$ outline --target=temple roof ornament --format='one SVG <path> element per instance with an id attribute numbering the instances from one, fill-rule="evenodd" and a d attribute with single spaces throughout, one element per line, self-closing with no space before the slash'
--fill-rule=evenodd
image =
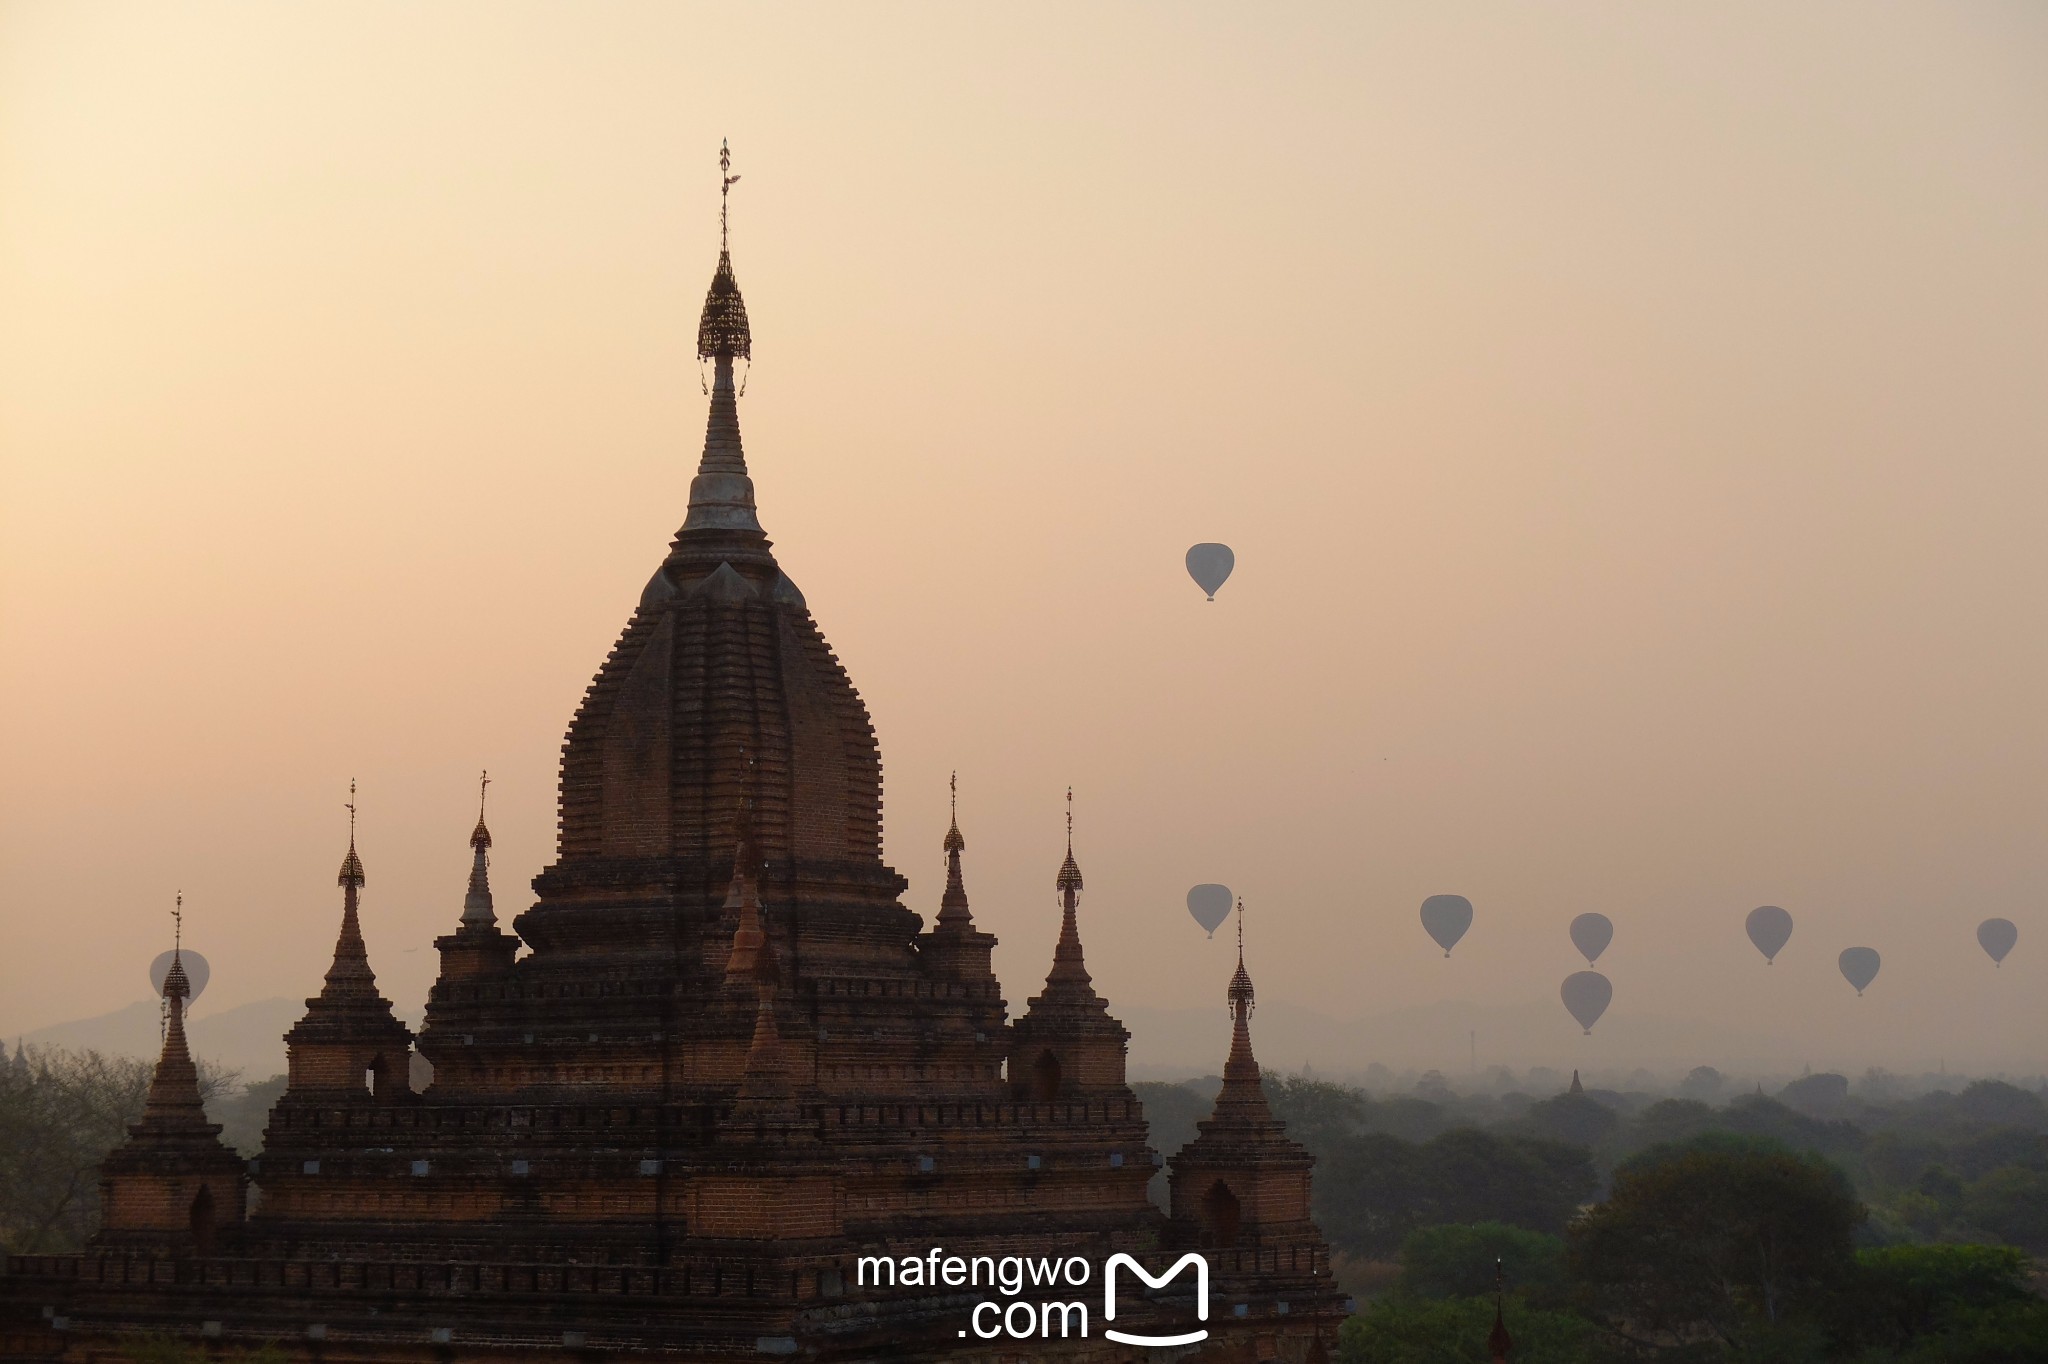
<path id="1" fill-rule="evenodd" d="M 1073 821 L 1073 792 L 1071 786 L 1067 789 L 1067 847 L 1066 856 L 1056 881 L 1056 890 L 1071 896 L 1083 889 L 1082 874 L 1074 857 L 1072 841 Z"/>
<path id="2" fill-rule="evenodd" d="M 741 177 L 730 173 L 730 147 L 722 142 L 719 160 L 721 171 L 721 246 L 718 265 L 706 297 L 700 321 L 698 344 L 698 358 L 750 359 L 751 341 L 749 324 L 743 299 L 732 269 L 729 252 L 728 206 L 730 189 Z"/>
<path id="3" fill-rule="evenodd" d="M 174 953 L 162 990 L 165 1019 L 163 1046 L 148 1091 L 143 1118 L 130 1132 L 185 1130 L 216 1132 L 206 1121 L 195 1064 L 190 1053 L 184 1025 L 185 1004 L 191 993 L 189 979 L 182 964 L 182 891 L 178 892 L 172 915 L 174 922 Z"/>
<path id="4" fill-rule="evenodd" d="M 337 885 L 353 891 L 359 889 L 366 883 L 363 866 L 358 856 L 355 845 L 356 807 L 355 803 L 356 781 L 352 777 L 350 785 L 350 799 L 345 805 L 350 817 L 350 833 L 348 849 L 338 875 Z"/>
<path id="5" fill-rule="evenodd" d="M 469 841 L 473 851 L 473 864 L 460 921 L 462 925 L 486 928 L 495 927 L 494 905 L 488 878 L 488 851 L 492 845 L 492 839 L 484 818 L 485 798 L 489 782 L 488 771 L 484 770 L 480 779 L 479 818 Z"/>
<path id="6" fill-rule="evenodd" d="M 714 378 L 709 388 L 711 400 L 705 443 L 698 473 L 691 485 L 688 514 L 682 531 L 739 531 L 759 540 L 761 534 L 737 416 L 736 399 L 742 386 L 735 383 L 734 359 L 750 360 L 751 338 L 744 303 L 732 268 L 728 245 L 727 204 L 730 188 L 740 177 L 729 174 L 729 150 L 721 146 L 721 251 L 701 316 L 698 343 L 699 359 L 714 360 Z"/>
<path id="7" fill-rule="evenodd" d="M 959 828 L 957 814 L 957 771 L 950 778 L 951 804 L 951 821 L 942 845 L 946 857 L 947 879 L 937 919 L 937 927 L 953 933 L 971 931 L 973 927 L 962 871 L 962 857 L 966 844 Z"/>
<path id="8" fill-rule="evenodd" d="M 368 960 L 366 945 L 361 931 L 359 913 L 360 890 L 366 882 L 363 866 L 355 848 L 356 804 L 356 781 L 351 779 L 350 799 L 346 804 L 350 819 L 349 845 L 337 881 L 344 892 L 343 915 L 332 964 L 326 974 L 321 995 L 330 999 L 345 996 L 377 997 L 376 981 Z"/>
<path id="9" fill-rule="evenodd" d="M 1062 925 L 1055 949 L 1053 964 L 1047 978 L 1047 993 L 1080 991 L 1093 998 L 1092 978 L 1086 968 L 1078 930 L 1077 911 L 1079 893 L 1083 887 L 1082 875 L 1073 854 L 1072 839 L 1073 819 L 1072 808 L 1073 794 L 1070 786 L 1067 792 L 1067 853 L 1055 883 L 1062 900 Z"/>

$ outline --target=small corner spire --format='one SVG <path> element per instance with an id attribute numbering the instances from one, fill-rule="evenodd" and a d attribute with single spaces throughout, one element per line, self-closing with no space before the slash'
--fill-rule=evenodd
<path id="1" fill-rule="evenodd" d="M 1073 815 L 1072 808 L 1073 793 L 1070 785 L 1067 791 L 1067 853 L 1055 883 L 1062 903 L 1062 923 L 1054 954 L 1053 964 L 1047 978 L 1048 991 L 1082 992 L 1092 996 L 1092 978 L 1086 968 L 1078 927 L 1077 912 L 1079 893 L 1083 887 L 1083 879 L 1073 853 L 1072 842 Z"/>
<path id="2" fill-rule="evenodd" d="M 962 871 L 962 854 L 966 846 L 964 838 L 960 831 L 957 814 L 957 770 L 949 779 L 951 821 L 943 842 L 947 868 L 947 878 L 935 927 L 949 933 L 971 931 L 973 927 Z"/>
<path id="3" fill-rule="evenodd" d="M 460 921 L 462 926 L 489 929 L 495 927 L 494 904 L 488 878 L 489 859 L 488 851 L 492 845 L 492 838 L 485 821 L 485 806 L 488 786 L 491 780 L 486 769 L 481 772 L 479 791 L 479 817 L 469 841 L 473 851 L 473 863 Z"/>
<path id="4" fill-rule="evenodd" d="M 1243 958 L 1244 907 L 1241 896 L 1236 905 L 1238 924 L 1238 964 L 1226 992 L 1233 1021 L 1232 1042 L 1224 1068 L 1224 1085 L 1218 1099 L 1217 1113 L 1233 1112 L 1247 1118 L 1262 1120 L 1270 1116 L 1261 1083 L 1261 1071 L 1253 1052 L 1249 1031 L 1249 1021 L 1255 1006 L 1255 992 Z"/>
<path id="5" fill-rule="evenodd" d="M 359 918 L 360 891 L 366 882 L 362 863 L 356 850 L 357 786 L 353 777 L 350 783 L 350 799 L 344 804 L 349 813 L 349 845 L 336 882 L 344 891 L 343 915 L 332 964 L 326 975 L 322 996 L 376 994 L 375 978 L 369 964 Z"/>
<path id="6" fill-rule="evenodd" d="M 178 891 L 174 903 L 174 956 L 162 986 L 164 1025 L 161 1053 L 147 1094 L 141 1127 L 170 1128 L 197 1128 L 205 1125 L 196 1069 L 189 1050 L 184 1024 L 184 1011 L 191 992 L 189 980 L 182 964 L 182 890 Z"/>

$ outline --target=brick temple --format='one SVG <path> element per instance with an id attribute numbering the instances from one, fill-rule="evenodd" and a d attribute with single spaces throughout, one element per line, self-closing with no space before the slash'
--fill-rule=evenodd
<path id="1" fill-rule="evenodd" d="M 1253 987 L 1241 959 L 1227 991 L 1234 1036 L 1214 1114 L 1170 1164 L 1170 1209 L 1151 1204 L 1146 1187 L 1161 1163 L 1125 1074 L 1127 1038 L 1084 964 L 1081 870 L 1070 846 L 1054 878 L 1063 918 L 1044 987 L 1013 1020 L 969 904 L 958 816 L 944 835 L 946 890 L 930 925 L 901 902 L 908 882 L 881 860 L 881 759 L 868 712 L 762 531 L 741 438 L 734 370 L 751 349 L 747 312 L 724 244 L 699 323 L 699 354 L 713 366 L 707 432 L 685 519 L 571 721 L 561 754 L 557 859 L 534 880 L 532 905 L 501 923 L 489 881 L 490 832 L 478 814 L 467 894 L 437 945 L 441 967 L 416 1036 L 379 991 L 357 912 L 367 877 L 352 834 L 339 874 L 340 922 L 331 969 L 287 1038 L 288 1087 L 270 1115 L 261 1157 L 244 1163 L 207 1120 L 185 1038 L 183 967 L 167 977 L 165 1043 L 143 1119 L 101 1169 L 105 1226 L 84 1254 L 11 1258 L 0 1281 L 0 1356 L 80 1361 L 120 1359 L 144 1337 L 174 1337 L 224 1359 L 271 1342 L 297 1360 L 402 1361 L 584 1359 L 647 1353 L 695 1359 L 1317 1361 L 1332 1356 L 1343 1305 L 1309 1209 L 1311 1159 L 1269 1112 L 1250 1042 Z M 1003 1291 L 907 1272 L 879 1285 L 861 1264 L 919 1259 L 940 1248 L 948 1258 L 1080 1257 L 1094 1270 L 1086 1285 Z M 1049 1338 L 982 1337 L 972 1309 L 986 1298 L 1001 1308 L 1061 1299 L 1086 1306 L 1086 1335 L 1061 1311 Z M 1155 1289 L 1125 1277 L 1114 1322 L 1104 1319 L 1103 1264 L 1121 1251 L 1159 1275 L 1191 1249 L 1209 1266 L 1208 1316 L 1199 1317 L 1192 1270 Z M 1202 1336 L 1168 1348 L 1117 1342 L 1104 1332 Z"/>

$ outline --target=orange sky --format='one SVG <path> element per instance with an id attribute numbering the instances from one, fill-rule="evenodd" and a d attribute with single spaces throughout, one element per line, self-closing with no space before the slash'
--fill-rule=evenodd
<path id="1" fill-rule="evenodd" d="M 970 892 L 1014 1005 L 1035 990 L 1050 957 L 1064 785 L 1074 783 L 1089 965 L 1112 1003 L 1219 1007 L 1229 964 L 1180 907 L 1189 883 L 1219 879 L 1246 893 L 1260 995 L 1345 1017 L 1438 999 L 1554 1000 L 1576 912 L 1613 916 L 1615 1005 L 1592 1040 L 1557 1013 L 1562 1064 L 1613 1053 L 1644 1014 L 1775 1032 L 1792 1062 L 2048 1066 L 2048 704 L 2048 11 L 2026 4 L 1651 7 L 1257 6 L 102 5 L 69 1 L 0 9 L 0 1033 L 99 1012 L 139 998 L 176 889 L 216 974 L 203 1009 L 314 990 L 333 942 L 347 780 L 360 779 L 371 957 L 393 999 L 416 1010 L 461 900 L 476 769 L 490 766 L 500 912 L 551 855 L 555 753 L 570 712 L 680 520 L 703 424 L 693 326 L 716 253 L 716 145 L 734 143 L 735 260 L 757 337 L 743 424 L 768 532 L 874 712 L 887 768 L 887 848 L 920 912 L 937 904 L 947 771 L 960 769 Z M 1470 895 L 1479 921 L 1448 963 L 1422 937 L 1415 906 L 1438 890 Z M 1799 920 L 1789 953 L 1767 972 L 1739 934 L 1743 913 L 1769 900 Z M 1238 572 L 1212 605 L 1184 578 L 1182 551 L 1209 538 L 1237 548 Z M 1852 942 L 1884 952 L 1880 980 L 1858 1001 L 1833 966 Z M 2021 924 L 2019 949 L 1994 973 L 1972 935 L 1990 913 Z"/>

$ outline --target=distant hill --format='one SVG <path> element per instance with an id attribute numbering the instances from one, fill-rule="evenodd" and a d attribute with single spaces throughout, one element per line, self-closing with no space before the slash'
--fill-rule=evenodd
<path id="1" fill-rule="evenodd" d="M 304 1012 L 304 1000 L 278 997 L 260 1000 L 210 1013 L 198 1009 L 188 1023 L 188 1037 L 195 1057 L 242 1073 L 244 1081 L 255 1082 L 283 1072 L 286 1058 L 283 1035 Z M 154 1059 L 161 1051 L 160 1010 L 156 1000 L 143 1000 L 106 1014 L 56 1025 L 23 1035 L 29 1046 L 84 1050 Z"/>

